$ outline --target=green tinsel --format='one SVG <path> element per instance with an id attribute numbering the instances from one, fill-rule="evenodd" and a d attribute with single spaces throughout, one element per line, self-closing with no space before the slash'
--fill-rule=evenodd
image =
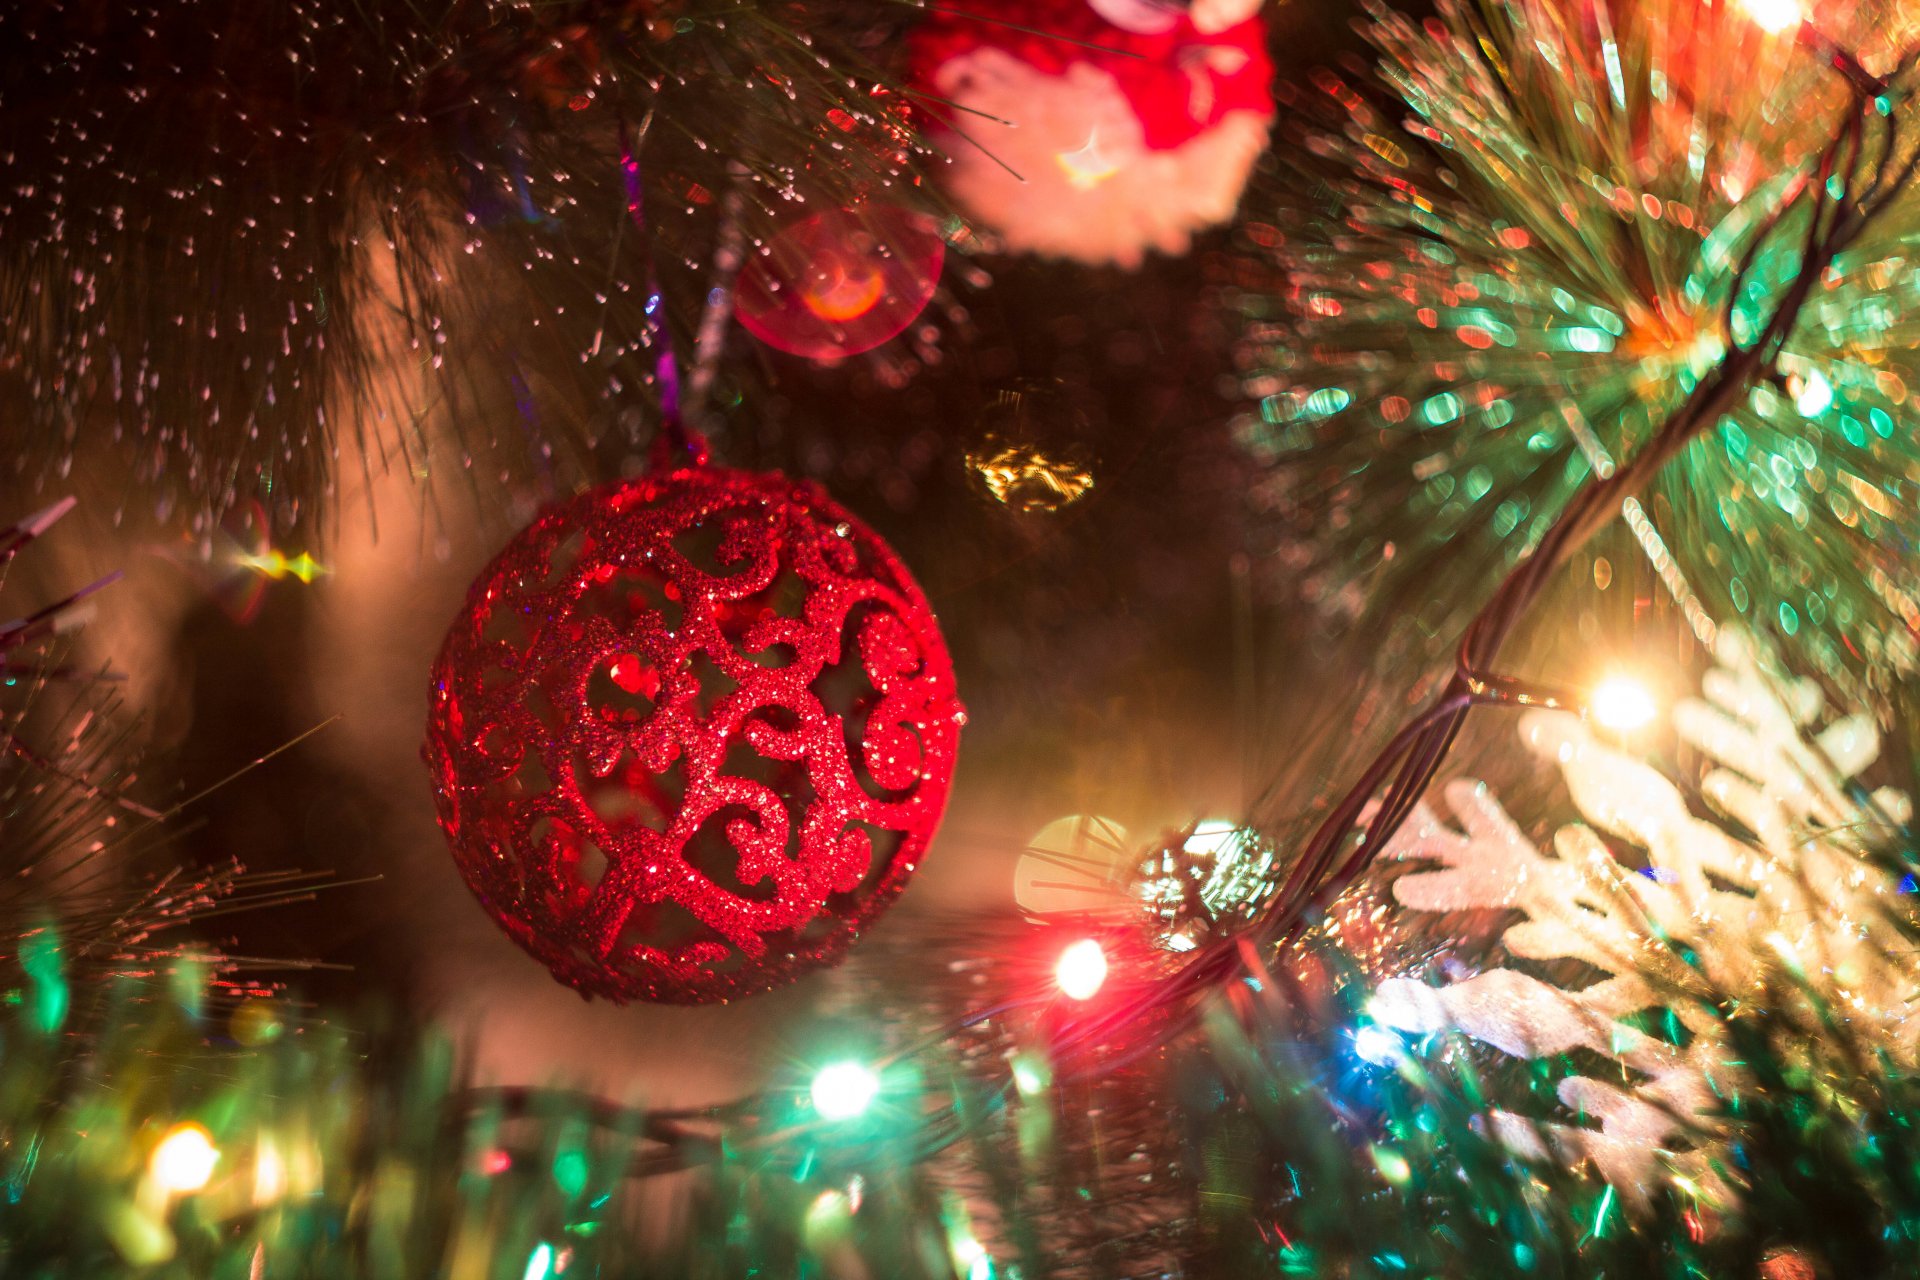
<path id="1" fill-rule="evenodd" d="M 1818 158 L 1857 116 L 1846 77 L 1813 49 L 1764 33 L 1737 5 L 1678 0 L 1616 5 L 1556 0 L 1450 0 L 1426 26 L 1376 7 L 1369 28 L 1388 93 L 1328 72 L 1299 92 L 1273 175 L 1290 194 L 1253 201 L 1257 239 L 1291 274 L 1286 300 L 1247 297 L 1249 388 L 1262 399 L 1242 438 L 1278 471 L 1276 501 L 1297 520 L 1322 593 L 1369 617 L 1412 615 L 1447 640 L 1501 570 L 1528 552 L 1578 487 L 1632 457 L 1733 345 L 1748 346 L 1797 272 Z M 1920 470 L 1906 401 L 1920 383 L 1919 283 L 1909 255 L 1920 203 L 1907 194 L 1828 270 L 1799 316 L 1776 368 L 1666 469 L 1643 500 L 1646 517 L 1709 614 L 1796 637 L 1830 674 L 1864 660 L 1880 675 L 1913 667 L 1916 605 L 1901 568 Z M 1861 196 L 1877 173 L 1892 183 L 1912 153 L 1912 106 L 1899 79 L 1867 108 L 1858 167 L 1844 148 L 1828 194 Z M 1836 43 L 1887 71 L 1894 25 L 1870 5 L 1821 15 Z"/>
<path id="2" fill-rule="evenodd" d="M 131 985 L 90 1011 L 84 1041 L 40 1026 L 30 1000 L 0 1015 L 7 1070 L 0 1074 L 0 1261 L 9 1276 L 545 1277 L 562 1275 L 1081 1276 L 1755 1277 L 1762 1259 L 1785 1250 L 1838 1277 L 1908 1276 L 1920 1258 L 1920 1088 L 1834 1017 L 1829 1036 L 1783 1058 L 1769 1019 L 1788 993 L 1717 1006 L 1756 1087 L 1726 1101 L 1735 1203 L 1708 1204 L 1679 1189 L 1657 1194 L 1648 1213 L 1630 1216 L 1615 1191 L 1573 1170 L 1519 1163 L 1483 1129 L 1484 1106 L 1499 1087 L 1455 1051 L 1373 1067 L 1355 1056 L 1350 1020 L 1306 1025 L 1271 989 L 1216 1010 L 1203 1040 L 1134 1084 L 1164 1123 L 1154 1162 L 1094 1171 L 1113 1151 L 1083 1129 L 1084 1096 L 1036 1084 L 1019 1107 L 976 1097 L 953 1159 L 916 1154 L 915 1097 L 895 1089 L 875 1115 L 835 1127 L 809 1119 L 798 1087 L 785 1106 L 799 1126 L 777 1152 L 717 1150 L 676 1213 L 637 1198 L 629 1173 L 645 1135 L 641 1113 L 558 1092 L 475 1092 L 446 1048 L 413 1033 L 303 1024 L 280 1005 L 242 1004 L 246 1013 L 207 1015 L 179 982 L 171 991 Z M 1110 1235 L 1062 1254 L 1043 1247 L 1059 1224 L 1038 1209 L 1052 1193 L 1097 1210 L 1123 1181 L 1164 1182 L 1157 1213 L 1109 1218 Z M 197 1124 L 219 1155 L 203 1188 L 167 1191 L 152 1161 L 160 1142 Z M 1032 1128 L 1036 1108 L 1061 1129 L 1052 1155 Z M 1356 1017 L 1345 997 L 1324 1011 Z"/>

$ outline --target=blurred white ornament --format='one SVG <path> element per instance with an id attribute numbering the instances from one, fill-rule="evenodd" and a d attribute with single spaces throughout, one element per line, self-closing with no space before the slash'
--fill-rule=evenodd
<path id="1" fill-rule="evenodd" d="M 1110 914 L 1127 908 L 1126 885 L 1132 866 L 1126 829 L 1109 819 L 1090 815 L 1072 815 L 1049 823 L 1030 840 L 1015 867 L 1014 898 L 1021 909 L 1036 916 Z"/>

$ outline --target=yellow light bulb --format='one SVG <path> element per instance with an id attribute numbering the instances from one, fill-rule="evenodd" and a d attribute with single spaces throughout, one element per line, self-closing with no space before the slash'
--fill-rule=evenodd
<path id="1" fill-rule="evenodd" d="M 1612 675 L 1593 688 L 1588 706 L 1595 721 L 1607 729 L 1624 733 L 1642 729 L 1655 718 L 1658 708 L 1650 692 L 1637 680 L 1625 675 Z"/>
<path id="2" fill-rule="evenodd" d="M 220 1155 L 206 1129 L 197 1124 L 183 1123 L 172 1128 L 154 1150 L 150 1162 L 150 1173 L 155 1183 L 166 1192 L 180 1194 L 196 1192 L 204 1188 L 210 1180 Z"/>
<path id="3" fill-rule="evenodd" d="M 262 1137 L 256 1154 L 254 1186 L 254 1204 L 259 1205 L 270 1204 L 284 1196 L 288 1186 L 288 1173 L 286 1165 L 273 1140 Z"/>
<path id="4" fill-rule="evenodd" d="M 1742 6 L 1756 23 L 1769 33 L 1778 35 L 1798 26 L 1806 20 L 1806 12 L 1801 0 L 1741 0 Z"/>

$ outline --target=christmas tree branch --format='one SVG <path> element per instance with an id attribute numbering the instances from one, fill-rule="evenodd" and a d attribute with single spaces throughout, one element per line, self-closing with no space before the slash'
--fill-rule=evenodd
<path id="1" fill-rule="evenodd" d="M 1515 701 L 1511 696 L 1488 698 L 1491 666 L 1508 636 L 1548 585 L 1554 574 L 1690 443 L 1710 428 L 1758 381 L 1772 375 L 1776 359 L 1824 271 L 1904 187 L 1913 170 L 1910 161 L 1884 189 L 1877 180 L 1864 206 L 1829 192 L 1828 182 L 1849 146 L 1857 153 L 1863 115 L 1875 109 L 1871 100 L 1856 93 L 1846 124 L 1825 151 L 1804 189 L 1813 199 L 1800 267 L 1757 340 L 1743 347 L 1729 337 L 1728 353 L 1625 465 L 1604 473 L 1578 490 L 1530 554 L 1508 572 L 1465 629 L 1452 676 L 1427 712 L 1390 742 L 1310 837 L 1300 860 L 1262 919 L 1268 936 L 1291 940 L 1307 917 L 1344 891 L 1394 835 L 1439 770 L 1472 707 L 1479 701 Z M 1791 209 L 1790 204 L 1753 238 L 1728 293 L 1738 298 L 1760 244 Z M 1372 806 L 1357 848 L 1332 875 L 1327 870 L 1359 817 Z M 1378 806 L 1372 804 L 1382 773 L 1397 761 L 1399 771 Z M 1898 151 L 1891 135 L 1883 159 L 1891 166 Z"/>
<path id="2" fill-rule="evenodd" d="M 787 0 L 682 0 L 613 4 L 383 3 L 317 10 L 206 0 L 164 5 L 148 23 L 110 23 L 86 0 L 44 0 L 0 12 L 0 128 L 12 141 L 0 160 L 0 297 L 15 320 L 0 337 L 0 364 L 26 418 L 23 465 L 31 481 L 61 474 L 77 453 L 108 449 L 131 464 L 83 468 L 128 478 L 124 491 L 87 497 L 116 506 L 150 500 L 163 523 L 181 511 L 201 527 L 248 500 L 264 503 L 276 533 L 323 526 L 334 500 L 343 445 L 353 444 L 365 482 L 399 458 L 417 475 L 440 469 L 433 445 L 446 426 L 469 474 L 537 474 L 557 484 L 597 472 L 596 449 L 610 436 L 635 449 L 658 418 L 651 324 L 690 325 L 710 294 L 701 267 L 716 233 L 718 193 L 738 187 L 735 233 L 759 241 L 796 200 L 843 206 L 875 197 L 920 201 L 903 103 L 859 49 L 904 17 L 885 4 L 820 10 Z M 628 224 L 616 122 L 656 113 L 663 123 L 632 157 L 652 215 L 639 238 Z M 660 262 L 659 290 L 634 287 Z"/>

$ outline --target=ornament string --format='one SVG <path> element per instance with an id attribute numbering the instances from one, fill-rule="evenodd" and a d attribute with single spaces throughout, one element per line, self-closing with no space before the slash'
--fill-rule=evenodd
<path id="1" fill-rule="evenodd" d="M 651 466 L 660 471 L 707 463 L 709 453 L 705 438 L 688 424 L 702 410 L 719 343 L 724 340 L 725 311 L 709 292 L 696 338 L 696 363 L 691 396 L 683 401 L 681 373 L 664 312 L 664 297 L 651 253 L 647 252 L 644 285 L 646 292 L 647 340 L 657 351 L 655 370 L 661 425 L 651 453 Z M 647 243 L 644 192 L 639 159 L 640 151 L 655 116 L 650 108 L 637 130 L 630 132 L 624 121 L 619 125 L 620 165 L 628 215 L 640 232 L 643 245 Z M 720 235 L 724 246 L 728 229 L 724 224 Z M 711 329 L 715 335 L 712 341 L 705 341 Z"/>
<path id="2" fill-rule="evenodd" d="M 695 429 L 702 429 L 708 415 L 708 404 L 732 309 L 735 284 L 745 258 L 745 240 L 742 215 L 745 201 L 745 168 L 736 164 L 731 170 L 733 181 L 724 197 L 710 285 L 694 340 L 695 364 L 689 381 L 684 420 Z"/>

